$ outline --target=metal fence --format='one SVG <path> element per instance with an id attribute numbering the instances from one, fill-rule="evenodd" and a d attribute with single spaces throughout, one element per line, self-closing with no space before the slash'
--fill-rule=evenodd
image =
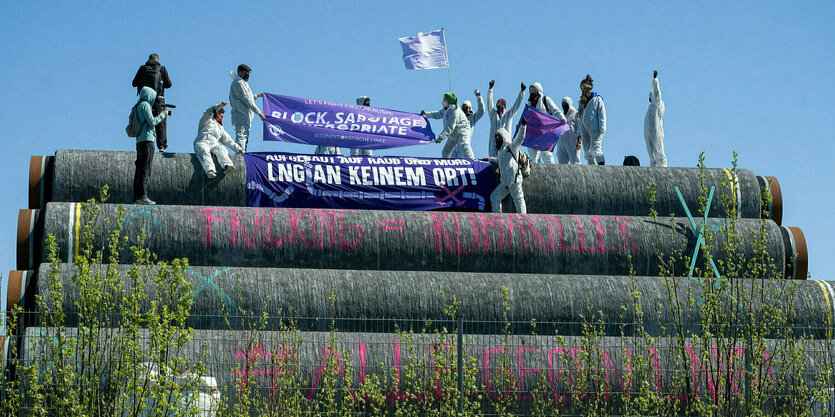
<path id="1" fill-rule="evenodd" d="M 71 327 L 56 326 L 52 318 L 28 312 L 17 317 L 20 324 L 6 340 L 4 359 L 4 401 L 20 400 L 19 415 L 27 415 L 40 407 L 52 410 L 68 398 L 99 403 L 99 409 L 112 411 L 144 404 L 151 409 L 178 410 L 175 404 L 190 404 L 213 413 L 234 410 L 252 415 L 374 415 L 385 414 L 412 415 L 677 415 L 694 410 L 706 410 L 723 415 L 744 415 L 757 410 L 815 410 L 816 415 L 828 415 L 827 402 L 833 382 L 832 340 L 802 336 L 764 339 L 751 336 L 743 327 L 704 328 L 685 334 L 675 334 L 676 323 L 667 324 L 668 334 L 648 334 L 632 323 L 559 322 L 489 322 L 453 317 L 439 321 L 348 318 L 211 316 L 191 317 L 191 323 L 203 323 L 197 330 L 163 322 L 146 322 L 134 328 L 126 315 L 109 315 L 95 319 L 71 314 L 62 320 Z M 632 327 L 626 336 L 612 335 L 614 329 Z M 180 398 L 163 407 L 161 398 Z M 558 334 L 555 329 L 574 329 L 570 334 Z M 812 328 L 809 334 L 827 334 Z"/>

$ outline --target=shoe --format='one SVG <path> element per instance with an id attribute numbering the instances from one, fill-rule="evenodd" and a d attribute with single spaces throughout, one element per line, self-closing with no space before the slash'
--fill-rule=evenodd
<path id="1" fill-rule="evenodd" d="M 159 151 L 161 153 L 166 153 L 167 148 L 160 148 Z"/>
<path id="2" fill-rule="evenodd" d="M 209 171 L 206 175 L 208 179 L 215 179 L 217 175 L 216 174 L 214 171 Z"/>
<path id="3" fill-rule="evenodd" d="M 144 198 L 136 200 L 134 203 L 134 204 L 141 205 L 155 205 L 156 203 L 148 198 L 149 197 L 144 197 Z"/>
<path id="4" fill-rule="evenodd" d="M 229 166 L 225 167 L 224 172 L 225 175 L 228 175 L 235 171 L 235 169 L 234 165 L 227 165 Z"/>

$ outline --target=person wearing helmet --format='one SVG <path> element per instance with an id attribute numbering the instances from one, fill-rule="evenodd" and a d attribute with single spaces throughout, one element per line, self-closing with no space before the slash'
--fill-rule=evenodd
<path id="1" fill-rule="evenodd" d="M 260 110 L 255 102 L 255 98 L 262 97 L 263 93 L 253 94 L 248 83 L 251 72 L 251 68 L 244 64 L 240 64 L 237 69 L 237 74 L 230 72 L 230 76 L 233 80 L 230 87 L 229 100 L 232 109 L 231 114 L 231 120 L 235 130 L 236 138 L 236 142 L 245 152 L 247 148 L 247 144 L 251 128 L 252 118 L 256 113 L 263 121 L 267 118 Z"/>
<path id="2" fill-rule="evenodd" d="M 529 89 L 529 105 L 561 120 L 566 123 L 566 119 L 561 110 L 554 102 L 551 98 L 544 95 L 542 85 L 537 82 L 531 85 Z M 544 163 L 555 164 L 554 160 L 553 153 L 549 151 L 541 151 L 528 148 L 528 152 L 532 163 Z"/>
<path id="3" fill-rule="evenodd" d="M 457 105 L 457 97 L 454 93 L 450 92 L 444 94 L 442 102 L 442 110 L 431 112 L 421 111 L 421 115 L 430 118 L 439 118 L 443 117 L 444 123 L 444 129 L 436 140 L 436 143 L 440 143 L 449 137 L 442 151 L 442 158 L 450 158 L 455 147 L 462 145 L 461 153 L 464 158 L 473 159 L 474 155 L 470 143 L 470 139 L 472 132 L 469 121 L 466 116 Z"/>
<path id="4" fill-rule="evenodd" d="M 224 101 L 206 109 L 203 114 L 199 122 L 198 129 L 198 134 L 194 141 L 193 147 L 196 155 L 208 179 L 213 179 L 217 177 L 215 164 L 212 157 L 214 155 L 220 165 L 223 169 L 224 174 L 228 174 L 235 170 L 234 164 L 229 157 L 228 150 L 222 145 L 226 145 L 236 153 L 242 153 L 243 149 L 239 146 L 223 128 L 222 123 L 224 112 L 224 107 L 227 103 Z"/>

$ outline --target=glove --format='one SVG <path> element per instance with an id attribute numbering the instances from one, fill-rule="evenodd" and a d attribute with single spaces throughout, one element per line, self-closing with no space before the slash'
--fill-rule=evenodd
<path id="1" fill-rule="evenodd" d="M 526 88 L 526 86 L 524 82 L 522 83 L 521 84 L 521 90 L 525 90 Z"/>
<path id="2" fill-rule="evenodd" d="M 527 120 L 525 118 L 521 118 L 520 122 L 522 126 L 526 126 L 527 124 Z"/>
<path id="3" fill-rule="evenodd" d="M 425 110 L 421 110 L 420 115 L 424 117 L 426 117 L 426 113 Z"/>
<path id="4" fill-rule="evenodd" d="M 653 73 L 653 78 L 657 78 L 658 72 L 656 69 Z"/>
<path id="5" fill-rule="evenodd" d="M 440 138 L 437 138 L 435 141 L 435 143 L 439 143 L 438 144 L 442 142 L 444 140 Z"/>
<path id="6" fill-rule="evenodd" d="M 477 88 L 474 92 L 475 96 L 478 96 L 476 97 L 480 96 L 480 92 Z"/>
<path id="7" fill-rule="evenodd" d="M 486 158 L 481 158 L 482 161 L 489 161 L 489 158 L 485 157 Z"/>
<path id="8" fill-rule="evenodd" d="M 496 80 L 491 80 L 489 83 L 489 88 L 493 89 L 492 88 L 494 87 L 495 81 Z"/>

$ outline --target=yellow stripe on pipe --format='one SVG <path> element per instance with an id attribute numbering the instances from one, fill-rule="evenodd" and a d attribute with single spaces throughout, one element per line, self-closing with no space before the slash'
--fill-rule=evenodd
<path id="1" fill-rule="evenodd" d="M 80 222 L 80 214 L 81 204 L 75 204 L 75 209 L 74 240 L 74 254 L 73 263 L 78 256 L 79 246 Z"/>
<path id="2" fill-rule="evenodd" d="M 826 301 L 827 309 L 828 324 L 827 335 L 828 339 L 833 339 L 833 314 L 832 303 L 828 289 L 824 282 L 820 281 L 816 281 L 821 288 L 824 295 Z"/>
<path id="3" fill-rule="evenodd" d="M 733 175 L 729 169 L 723 168 L 724 173 L 729 183 L 731 191 L 731 197 L 736 206 L 736 217 L 739 218 L 741 214 L 741 195 L 738 195 L 738 181 L 735 175 Z"/>

